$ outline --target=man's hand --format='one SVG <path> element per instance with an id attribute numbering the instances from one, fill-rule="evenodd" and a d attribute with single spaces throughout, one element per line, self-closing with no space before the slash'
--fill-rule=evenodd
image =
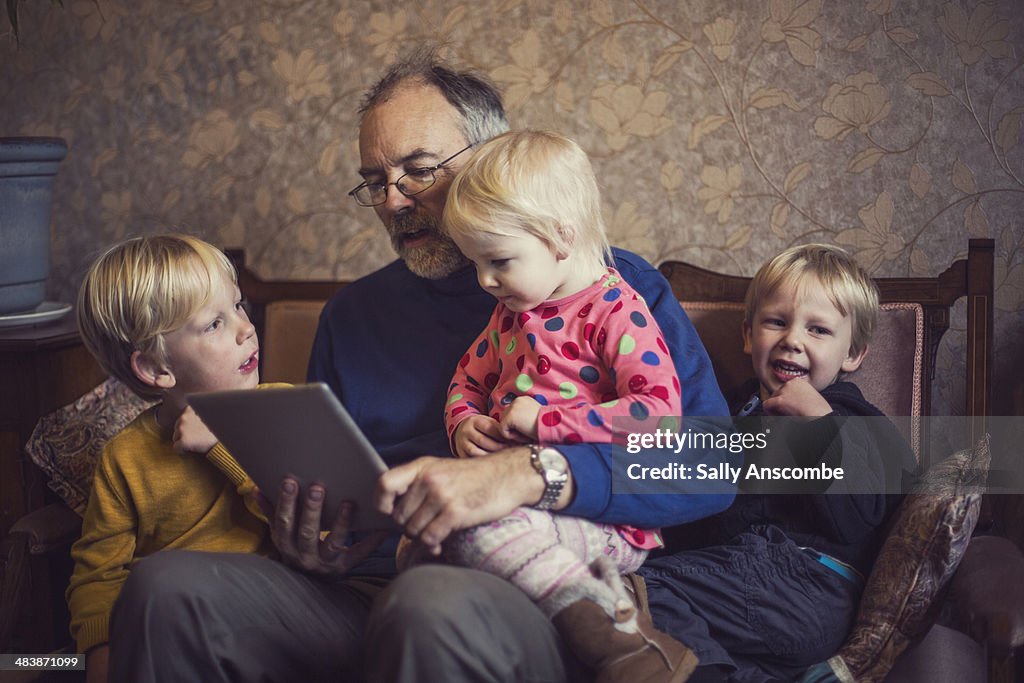
<path id="1" fill-rule="evenodd" d="M 479 457 L 500 450 L 508 445 L 502 436 L 500 425 L 494 418 L 484 415 L 476 414 L 461 421 L 455 431 L 454 440 L 456 454 L 460 457 Z"/>
<path id="2" fill-rule="evenodd" d="M 434 556 L 440 553 L 442 542 L 453 532 L 504 517 L 519 506 L 536 502 L 543 493 L 544 483 L 529 463 L 529 448 L 513 447 L 485 457 L 466 459 L 439 458 L 426 456 L 388 470 L 379 478 L 375 495 L 377 508 L 404 526 L 406 535 L 420 540 Z"/>
<path id="3" fill-rule="evenodd" d="M 770 415 L 819 417 L 830 414 L 832 410 L 831 406 L 811 384 L 808 380 L 801 378 L 785 382 L 771 397 L 764 401 L 763 406 L 764 412 Z"/>
<path id="4" fill-rule="evenodd" d="M 513 442 L 525 443 L 537 441 L 538 436 L 538 419 L 541 406 L 534 398 L 527 396 L 520 396 L 513 400 L 511 404 L 502 416 L 500 433 L 503 438 Z"/>
<path id="5" fill-rule="evenodd" d="M 284 561 L 306 572 L 321 575 L 343 575 L 367 557 L 387 537 L 387 532 L 375 532 L 353 545 L 346 546 L 354 507 L 348 500 L 341 503 L 328 535 L 322 539 L 320 533 L 323 502 L 326 493 L 322 485 L 312 484 L 304 496 L 300 495 L 300 487 L 295 480 L 286 477 L 282 482 L 276 509 L 272 517 L 271 536 Z"/>
<path id="6" fill-rule="evenodd" d="M 174 450 L 180 453 L 193 452 L 205 454 L 217 443 L 217 439 L 197 415 L 191 407 L 186 407 L 176 422 L 172 438 Z"/>

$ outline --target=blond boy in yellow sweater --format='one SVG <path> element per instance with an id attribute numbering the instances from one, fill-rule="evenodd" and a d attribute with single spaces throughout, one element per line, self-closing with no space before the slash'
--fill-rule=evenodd
<path id="1" fill-rule="evenodd" d="M 83 341 L 105 370 L 143 397 L 162 401 L 132 422 L 106 445 L 94 475 L 94 485 L 84 517 L 82 536 L 71 548 L 75 566 L 67 594 L 71 617 L 71 631 L 79 652 L 86 652 L 87 682 L 107 680 L 108 624 L 113 604 L 134 564 L 157 551 L 171 549 L 270 554 L 274 552 L 265 520 L 254 498 L 255 485 L 188 406 L 185 397 L 192 392 L 253 388 L 259 383 L 257 335 L 242 305 L 235 268 L 219 249 L 199 239 L 183 235 L 159 235 L 128 240 L 106 251 L 89 270 L 79 292 L 78 319 Z"/>

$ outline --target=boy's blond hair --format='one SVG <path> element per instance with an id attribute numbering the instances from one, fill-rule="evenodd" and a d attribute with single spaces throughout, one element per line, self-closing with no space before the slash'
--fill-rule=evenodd
<path id="1" fill-rule="evenodd" d="M 454 239 L 479 232 L 506 235 L 517 229 L 525 230 L 559 252 L 580 254 L 602 264 L 611 261 L 611 251 L 606 235 L 596 178 L 586 153 L 572 140 L 552 132 L 527 130 L 506 133 L 490 140 L 480 147 L 455 178 L 448 193 L 443 223 L 445 232 Z"/>
<path id="2" fill-rule="evenodd" d="M 220 274 L 237 283 L 235 267 L 221 250 L 198 238 L 181 234 L 163 234 L 126 240 L 109 249 L 95 261 L 84 278 L 78 297 L 78 325 L 85 345 L 106 371 L 144 398 L 160 398 L 159 390 L 142 382 L 134 373 L 131 362 L 132 353 L 139 351 L 160 363 L 166 362 L 164 335 L 181 327 L 209 301 L 215 276 Z"/>
<path id="3" fill-rule="evenodd" d="M 761 267 L 753 279 L 747 291 L 745 303 L 745 323 L 750 325 L 762 300 L 770 296 L 782 286 L 790 285 L 798 287 L 809 275 L 815 277 L 825 290 L 829 299 L 842 315 L 851 317 L 851 354 L 855 355 L 866 349 L 875 328 L 879 304 L 878 290 L 871 276 L 842 248 L 823 244 L 806 244 L 789 248 Z"/>

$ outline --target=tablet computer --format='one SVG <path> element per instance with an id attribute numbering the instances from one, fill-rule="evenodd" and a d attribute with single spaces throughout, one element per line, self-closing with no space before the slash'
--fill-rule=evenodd
<path id="1" fill-rule="evenodd" d="M 304 493 L 313 482 L 323 484 L 326 492 L 321 523 L 327 529 L 335 517 L 338 504 L 344 500 L 352 500 L 356 506 L 351 530 L 398 529 L 396 522 L 374 509 L 373 498 L 376 482 L 387 466 L 337 398 L 325 383 L 315 383 L 295 386 L 190 394 L 188 402 L 207 426 L 255 482 L 264 496 L 276 504 L 282 478 L 287 475 L 296 478 Z"/>

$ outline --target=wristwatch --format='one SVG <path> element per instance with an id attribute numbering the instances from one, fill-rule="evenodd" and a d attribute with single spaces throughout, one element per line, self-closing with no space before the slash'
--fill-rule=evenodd
<path id="1" fill-rule="evenodd" d="M 540 510 L 548 510 L 557 502 L 563 489 L 569 478 L 567 462 L 560 452 L 551 447 L 538 444 L 530 444 L 530 461 L 532 466 L 544 479 L 545 487 L 542 497 L 533 507 Z"/>

